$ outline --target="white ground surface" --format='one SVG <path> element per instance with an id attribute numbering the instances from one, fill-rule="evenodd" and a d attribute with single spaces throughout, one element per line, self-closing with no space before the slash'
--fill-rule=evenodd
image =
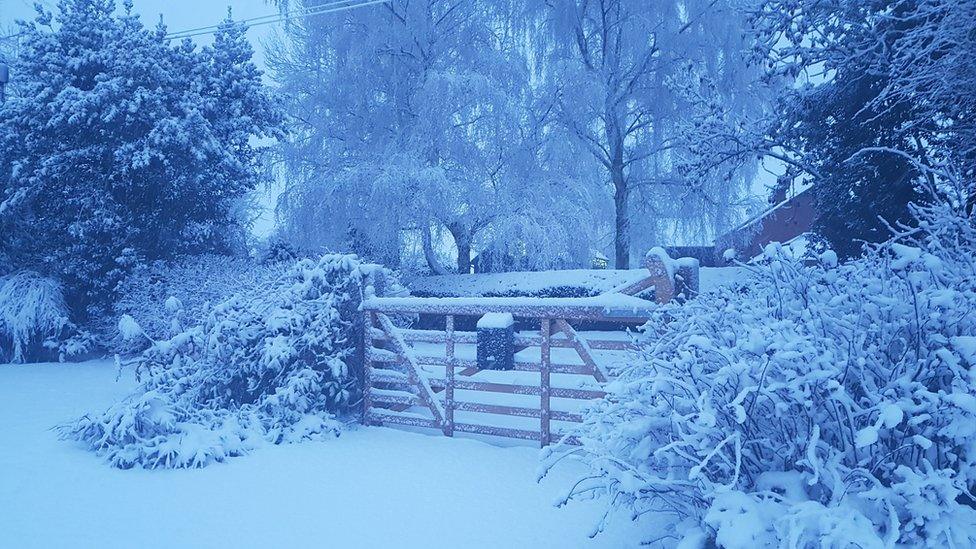
<path id="1" fill-rule="evenodd" d="M 59 441 L 51 426 L 105 406 L 129 392 L 133 380 L 115 381 L 116 371 L 109 361 L 59 365 L 0 365 L 0 548 L 43 548 L 302 547 L 407 548 L 533 548 L 638 547 L 638 528 L 621 516 L 610 531 L 590 540 L 587 536 L 604 509 L 600 502 L 584 502 L 556 510 L 551 502 L 576 479 L 578 464 L 568 463 L 537 485 L 538 450 L 531 447 L 500 447 L 476 440 L 450 439 L 383 428 L 353 428 L 337 440 L 261 448 L 250 455 L 201 470 L 181 471 L 116 470 L 75 444 Z"/>

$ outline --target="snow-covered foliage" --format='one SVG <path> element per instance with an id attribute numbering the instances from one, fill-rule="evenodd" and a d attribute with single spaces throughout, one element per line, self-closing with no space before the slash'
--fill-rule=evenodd
<path id="1" fill-rule="evenodd" d="M 747 87 L 751 76 L 759 71 L 747 61 L 748 40 L 742 31 L 747 17 L 743 7 L 753 3 L 722 0 L 602 0 L 567 0 L 556 2 L 525 2 L 540 9 L 538 23 L 539 54 L 544 60 L 543 93 L 553 95 L 554 136 L 575 141 L 600 168 L 599 186 L 612 192 L 616 268 L 628 268 L 632 243 L 645 249 L 678 232 L 691 239 L 708 239 L 713 229 L 724 229 L 728 222 L 728 210 L 752 174 L 752 166 L 738 165 L 733 178 L 698 177 L 682 166 L 690 144 L 683 134 L 691 99 L 709 93 L 736 115 L 749 116 L 763 105 L 763 97 Z"/>
<path id="2" fill-rule="evenodd" d="M 681 306 L 663 306 L 646 326 L 640 358 L 611 386 L 609 396 L 588 412 L 581 434 L 584 447 L 576 452 L 592 465 L 593 474 L 579 483 L 567 497 L 608 492 L 613 504 L 635 514 L 670 513 L 693 524 L 686 543 L 702 546 L 709 540 L 723 548 L 890 546 L 969 547 L 976 543 L 976 515 L 970 490 L 976 483 L 976 274 L 976 224 L 966 213 L 942 204 L 919 211 L 922 229 L 877 249 L 862 259 L 838 265 L 835 254 L 825 252 L 820 266 L 806 266 L 774 244 L 766 249 L 769 265 L 755 267 L 754 278 L 734 288 L 721 287 Z"/>
<path id="3" fill-rule="evenodd" d="M 19 271 L 0 278 L 0 360 L 19 363 L 35 358 L 37 353 L 45 348 L 45 342 L 57 342 L 70 326 L 68 310 L 64 300 L 63 289 L 57 281 L 43 277 L 31 271 Z"/>
<path id="4" fill-rule="evenodd" d="M 361 262 L 356 256 L 328 255 L 318 260 L 301 260 L 261 292 L 238 295 L 215 306 L 202 324 L 187 328 L 174 336 L 154 341 L 135 363 L 141 386 L 137 393 L 103 412 L 89 415 L 61 427 L 62 436 L 82 441 L 117 467 L 176 468 L 199 467 L 244 453 L 263 442 L 279 443 L 337 434 L 342 426 L 336 418 L 356 403 L 358 392 L 357 323 L 359 302 L 373 291 L 372 281 L 383 268 Z M 145 337 L 135 320 L 124 316 L 120 327 L 129 337 Z"/>
<path id="5" fill-rule="evenodd" d="M 188 327 L 203 323 L 214 306 L 237 294 L 254 295 L 268 290 L 287 269 L 290 263 L 280 262 L 259 263 L 248 256 L 229 256 L 205 254 L 197 256 L 187 256 L 176 260 L 155 262 L 135 268 L 120 285 L 113 315 L 103 329 L 111 340 L 120 316 L 127 315 L 138 324 L 150 340 L 168 339 Z M 116 351 L 132 350 L 135 343 L 142 351 L 149 340 L 114 340 Z"/>
<path id="6" fill-rule="evenodd" d="M 593 169 L 581 168 L 578 156 L 550 143 L 547 135 L 552 96 L 537 97 L 531 88 L 533 78 L 524 26 L 518 16 L 521 4 L 492 0 L 459 3 L 445 0 L 395 1 L 374 10 L 294 21 L 284 41 L 269 52 L 269 61 L 295 118 L 290 139 L 281 142 L 290 182 L 279 204 L 285 237 L 307 248 L 349 248 L 392 265 L 406 249 L 423 259 L 433 273 L 469 272 L 472 252 L 490 249 L 497 256 L 512 257 L 517 268 L 530 269 L 585 263 L 597 229 L 590 216 L 606 198 Z M 437 261 L 440 247 L 452 251 L 450 270 Z M 293 10 L 316 5 L 316 0 L 291 1 Z"/>
<path id="7" fill-rule="evenodd" d="M 15 268 L 33 270 L 61 281 L 74 321 L 108 308 L 116 285 L 133 265 L 181 254 L 238 249 L 243 239 L 243 218 L 237 205 L 264 177 L 258 137 L 274 135 L 281 116 L 263 87 L 242 27 L 228 21 L 215 32 L 213 44 L 198 49 L 189 41 L 175 45 L 166 39 L 166 28 L 145 29 L 128 0 L 117 12 L 114 0 L 67 0 L 57 3 L 55 14 L 44 13 L 20 28 L 20 50 L 10 70 L 16 77 L 16 90 L 0 108 L 0 256 L 6 255 Z"/>
<path id="8" fill-rule="evenodd" d="M 970 177 L 976 172 L 976 93 L 976 71 L 970 59 L 976 48 L 976 3 L 968 0 L 761 0 L 746 8 L 752 11 L 746 31 L 754 35 L 754 57 L 767 70 L 753 87 L 778 96 L 773 107 L 753 116 L 738 115 L 719 97 L 698 99 L 692 117 L 697 138 L 688 170 L 701 179 L 722 179 L 743 164 L 752 165 L 758 156 L 786 182 L 812 184 L 818 213 L 815 228 L 842 258 L 859 256 L 864 241 L 879 243 L 889 237 L 886 224 L 914 223 L 909 206 L 926 198 L 916 185 L 927 170 L 947 168 Z"/>

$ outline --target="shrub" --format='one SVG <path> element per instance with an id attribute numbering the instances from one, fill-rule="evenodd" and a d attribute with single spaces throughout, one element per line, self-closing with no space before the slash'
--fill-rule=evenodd
<path id="1" fill-rule="evenodd" d="M 609 494 L 612 509 L 627 509 L 634 517 L 647 513 L 670 513 L 700 529 L 683 532 L 689 545 L 711 543 L 724 548 L 795 547 L 972 546 L 976 541 L 976 515 L 970 490 L 976 482 L 976 315 L 976 266 L 972 254 L 976 241 L 973 219 L 940 206 L 921 211 L 923 233 L 877 248 L 865 258 L 837 266 L 833 253 L 823 254 L 821 265 L 806 267 L 774 246 L 767 248 L 768 265 L 755 268 L 755 278 L 737 287 L 721 287 L 684 305 L 659 307 L 645 329 L 640 357 L 611 387 L 608 397 L 588 410 L 580 435 L 584 446 L 557 456 L 579 455 L 593 470 L 565 499 L 596 493 Z"/>
<path id="2" fill-rule="evenodd" d="M 19 271 L 0 278 L 0 360 L 8 360 L 19 363 L 40 358 L 46 348 L 57 347 L 56 343 L 71 327 L 61 285 L 55 280 L 41 276 L 31 271 Z"/>
<path id="3" fill-rule="evenodd" d="M 119 316 L 128 315 L 135 320 L 150 340 L 166 339 L 180 333 L 186 327 L 204 323 L 214 306 L 238 294 L 254 295 L 263 292 L 287 271 L 289 264 L 260 264 L 247 256 L 205 255 L 187 256 L 171 261 L 158 261 L 137 268 L 120 284 L 118 300 L 113 309 L 115 314 L 101 328 L 115 351 L 124 353 L 145 350 L 148 339 L 125 340 L 117 337 L 116 328 Z"/>
<path id="4" fill-rule="evenodd" d="M 347 411 L 358 400 L 358 364 L 356 356 L 358 306 L 364 295 L 372 292 L 370 282 L 381 268 L 360 262 L 355 256 L 327 255 L 316 261 L 303 259 L 261 290 L 235 296 L 214 307 L 203 323 L 155 342 L 136 360 L 136 373 L 142 385 L 135 394 L 102 413 L 84 417 L 61 428 L 62 437 L 82 441 L 117 467 L 177 468 L 198 467 L 244 453 L 264 441 L 278 443 L 337 434 L 341 426 L 335 417 Z M 119 327 L 128 337 L 147 337 L 135 321 L 126 316 Z"/>

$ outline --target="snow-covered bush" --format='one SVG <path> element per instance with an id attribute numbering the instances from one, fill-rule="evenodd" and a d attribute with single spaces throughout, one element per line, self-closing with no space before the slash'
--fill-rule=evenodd
<path id="1" fill-rule="evenodd" d="M 74 320 L 81 322 L 104 315 L 116 297 L 115 288 L 133 266 L 182 254 L 223 253 L 242 247 L 246 221 L 241 203 L 267 178 L 262 138 L 278 136 L 283 119 L 255 64 L 244 26 L 226 20 L 213 31 L 213 40 L 199 48 L 168 38 L 165 29 L 144 26 L 130 1 L 98 0 L 67 0 L 49 3 L 53 9 L 19 25 L 18 55 L 12 59 L 11 73 L 16 75 L 15 91 L 0 108 L 0 246 L 14 268 L 33 270 L 60 280 Z"/>
<path id="2" fill-rule="evenodd" d="M 281 237 L 273 237 L 259 246 L 258 252 L 259 262 L 268 265 L 295 261 L 301 258 L 309 257 L 310 254 L 302 250 Z"/>
<path id="3" fill-rule="evenodd" d="M 0 278 L 0 362 L 22 362 L 39 358 L 39 354 L 52 347 L 58 347 L 56 343 L 70 327 L 69 316 L 61 285 L 55 280 L 41 276 L 31 271 L 19 271 Z"/>
<path id="4" fill-rule="evenodd" d="M 327 255 L 318 260 L 301 260 L 262 291 L 235 296 L 214 307 L 204 322 L 165 339 L 156 340 L 135 363 L 141 386 L 137 393 L 99 414 L 89 415 L 60 428 L 63 437 L 82 441 L 117 467 L 177 468 L 199 467 L 243 453 L 264 441 L 278 443 L 339 433 L 340 425 L 336 418 L 356 403 L 358 391 L 356 340 L 359 303 L 373 291 L 371 282 L 381 267 L 363 263 L 354 256 Z M 128 337 L 148 337 L 131 317 L 124 316 L 119 328 Z"/>
<path id="5" fill-rule="evenodd" d="M 676 532 L 689 547 L 712 543 L 723 548 L 790 547 L 970 547 L 976 544 L 976 517 L 971 490 L 976 483 L 976 236 L 973 218 L 942 205 L 920 211 L 920 230 L 870 252 L 866 258 L 839 265 L 833 252 L 824 253 L 820 266 L 805 266 L 774 245 L 767 248 L 768 265 L 755 267 L 755 277 L 737 287 L 722 287 L 682 306 L 661 306 L 645 328 L 640 358 L 612 384 L 608 397 L 589 410 L 580 432 L 583 447 L 554 454 L 580 456 L 592 466 L 592 474 L 576 485 L 566 499 L 597 493 L 608 494 L 614 509 L 624 508 L 633 514 L 667 513 L 698 530 Z"/>
<path id="6" fill-rule="evenodd" d="M 118 291 L 119 297 L 113 308 L 115 313 L 102 328 L 115 351 L 123 353 L 145 349 L 147 340 L 117 338 L 115 329 L 120 316 L 127 315 L 133 318 L 151 340 L 166 339 L 182 331 L 185 327 L 203 323 L 214 306 L 238 294 L 251 295 L 264 292 L 287 270 L 288 265 L 280 263 L 260 264 L 247 256 L 205 255 L 187 256 L 171 261 L 158 261 L 148 265 L 137 267 L 120 285 Z"/>

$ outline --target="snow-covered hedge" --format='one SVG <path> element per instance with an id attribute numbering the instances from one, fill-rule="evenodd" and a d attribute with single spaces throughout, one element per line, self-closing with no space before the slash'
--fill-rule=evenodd
<path id="1" fill-rule="evenodd" d="M 245 452 L 263 442 L 277 443 L 337 434 L 341 426 L 336 418 L 358 400 L 356 334 L 358 307 L 365 294 L 373 292 L 371 282 L 381 267 L 363 263 L 354 256 L 327 255 L 318 260 L 301 260 L 261 291 L 237 295 L 214 307 L 204 322 L 167 338 L 154 341 L 135 363 L 141 386 L 137 393 L 99 414 L 88 415 L 61 428 L 63 437 L 82 441 L 117 467 L 201 467 Z M 128 337 L 148 337 L 133 318 L 124 316 L 119 329 Z"/>
<path id="2" fill-rule="evenodd" d="M 113 351 L 126 353 L 133 350 L 140 351 L 145 348 L 144 341 L 123 341 L 115 336 L 118 319 L 125 314 L 132 317 L 152 340 L 168 338 L 182 331 L 185 327 L 202 323 L 210 313 L 214 306 L 237 294 L 253 295 L 265 292 L 291 265 L 280 262 L 258 262 L 248 257 L 204 254 L 196 256 L 186 256 L 170 261 L 159 261 L 138 267 L 123 280 L 118 289 L 118 298 L 114 306 L 114 317 L 108 318 L 102 329 Z"/>
<path id="3" fill-rule="evenodd" d="M 69 315 L 61 285 L 55 280 L 41 276 L 31 271 L 18 271 L 9 275 L 0 277 L 0 362 L 20 362 L 41 358 L 37 355 L 51 351 L 52 346 L 56 351 L 59 341 L 65 333 L 70 331 Z"/>
<path id="4" fill-rule="evenodd" d="M 637 516 L 649 513 L 671 513 L 690 527 L 677 529 L 687 547 L 703 547 L 711 543 L 723 548 L 792 547 L 969 547 L 976 544 L 976 515 L 970 490 L 976 485 L 976 230 L 972 218 L 935 207 L 923 213 L 917 234 L 875 250 L 863 259 L 838 266 L 832 252 L 821 255 L 821 266 L 804 266 L 774 246 L 768 247 L 769 265 L 756 267 L 754 279 L 735 287 L 718 288 L 684 305 L 661 307 L 646 328 L 641 358 L 616 381 L 607 397 L 586 414 L 581 448 L 567 451 L 592 465 L 592 474 L 573 489 L 566 499 L 597 493 L 608 494 L 613 508 L 623 508 Z"/>

